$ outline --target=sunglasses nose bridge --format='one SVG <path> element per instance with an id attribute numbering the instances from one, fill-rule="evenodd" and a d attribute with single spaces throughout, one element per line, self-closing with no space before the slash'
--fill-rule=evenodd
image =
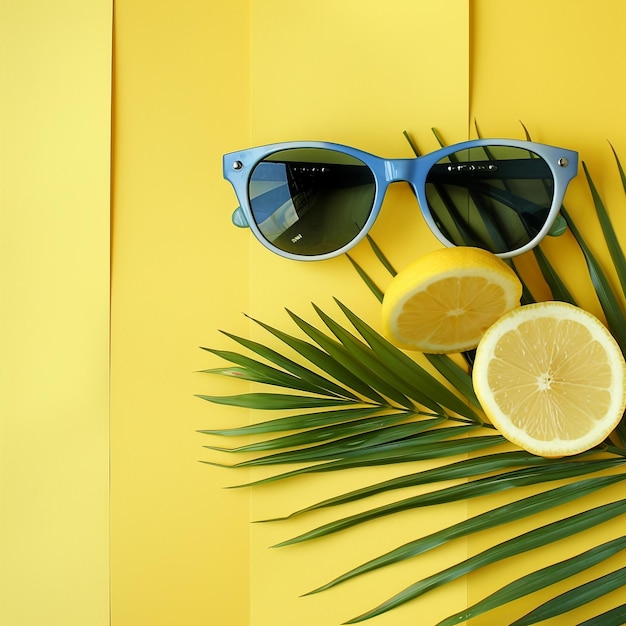
<path id="1" fill-rule="evenodd" d="M 413 158 L 411 159 L 397 159 L 387 160 L 385 163 L 385 178 L 388 183 L 397 182 L 413 182 L 418 159 Z"/>

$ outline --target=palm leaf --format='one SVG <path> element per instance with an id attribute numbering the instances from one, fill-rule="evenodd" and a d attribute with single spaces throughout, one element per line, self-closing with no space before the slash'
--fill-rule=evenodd
<path id="1" fill-rule="evenodd" d="M 386 426 L 355 435 L 344 437 L 313 446 L 308 444 L 316 440 L 317 433 L 309 431 L 291 437 L 299 441 L 298 445 L 307 445 L 302 449 L 288 451 L 262 456 L 239 463 L 237 466 L 250 466 L 300 463 L 342 459 L 359 459 L 374 448 L 381 459 L 383 453 L 392 458 L 406 454 L 407 449 L 411 450 L 424 442 L 415 435 L 441 424 L 445 418 L 430 419 L 398 425 Z"/>
<path id="2" fill-rule="evenodd" d="M 339 397 L 352 396 L 345 389 L 335 391 L 328 389 L 328 385 L 322 386 L 283 371 L 238 353 L 228 351 L 203 348 L 221 358 L 242 366 L 231 374 L 236 377 L 241 377 L 251 381 L 317 394 L 329 395 Z M 223 370 L 214 370 L 203 370 L 202 373 L 215 373 L 226 374 Z"/>
<path id="3" fill-rule="evenodd" d="M 283 546 L 315 539 L 402 512 L 506 492 L 514 494 L 517 487 L 533 487 L 536 492 L 425 536 L 421 536 L 342 574 L 309 593 L 318 593 L 371 571 L 415 557 L 455 540 L 557 508 L 579 499 L 581 507 L 589 495 L 626 480 L 625 461 L 626 425 L 623 418 L 613 443 L 566 460 L 543 459 L 518 450 L 496 449 L 507 441 L 486 422 L 473 391 L 471 377 L 472 353 L 465 354 L 466 368 L 447 355 L 428 355 L 426 368 L 412 355 L 399 350 L 336 298 L 349 327 L 313 304 L 321 328 L 288 310 L 288 316 L 304 339 L 252 319 L 296 356 L 290 359 L 278 349 L 227 333 L 223 333 L 251 354 L 204 348 L 215 357 L 227 361 L 231 365 L 203 371 L 271 387 L 274 393 L 261 391 L 231 395 L 198 395 L 211 403 L 264 411 L 287 410 L 292 414 L 239 427 L 207 429 L 199 432 L 214 437 L 265 436 L 262 440 L 229 447 L 210 445 L 205 448 L 224 454 L 259 454 L 229 467 L 290 465 L 286 470 L 239 486 L 266 485 L 298 476 L 393 464 L 407 464 L 407 473 L 307 505 L 280 519 L 298 517 L 317 510 L 334 508 L 382 494 L 423 485 L 434 487 L 426 493 L 406 496 L 382 506 L 373 506 L 353 515 L 336 516 L 332 521 L 276 545 Z M 511 538 L 417 582 L 348 623 L 357 623 L 413 600 L 460 577 L 507 558 L 562 541 L 574 541 L 575 535 L 615 519 L 626 511 L 626 499 L 603 504 Z M 564 207 L 561 212 L 583 254 L 591 281 L 610 329 L 624 352 L 626 345 L 626 262 L 608 211 L 584 162 L 583 167 L 597 216 L 621 289 L 614 290 L 601 264 Z M 468 608 L 443 620 L 440 626 L 461 622 L 566 579 L 603 562 L 626 547 L 624 536 L 599 545 L 566 560 L 551 564 L 509 583 Z M 519 626 L 560 615 L 626 585 L 625 568 L 619 569 L 558 595 L 514 622 Z M 534 249 L 535 261 L 554 299 L 576 303 L 579 294 L 572 292 L 541 249 Z M 621 624 L 626 620 L 625 604 L 584 622 L 586 626 Z M 353 269 L 380 303 L 385 295 L 366 268 L 349 257 Z M 393 277 L 397 269 L 374 240 L 367 236 L 373 259 Z M 523 303 L 534 301 L 532 286 L 511 262 L 524 286 Z M 626 195 L 626 178 L 616 151 L 611 147 Z M 488 222 L 492 238 L 499 236 L 496 222 Z M 421 468 L 419 462 L 437 460 L 438 467 Z M 404 133 L 416 155 L 419 147 Z M 441 146 L 445 144 L 436 129 L 432 129 Z M 548 488 L 556 480 L 565 484 Z M 443 481 L 454 483 L 436 489 Z M 588 477 L 601 471 L 608 475 Z"/>

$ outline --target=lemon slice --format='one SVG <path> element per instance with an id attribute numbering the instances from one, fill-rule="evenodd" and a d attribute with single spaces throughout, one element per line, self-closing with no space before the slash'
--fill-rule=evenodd
<path id="1" fill-rule="evenodd" d="M 588 450 L 604 440 L 619 423 L 626 404 L 625 382 L 626 368 L 621 350 L 613 337 L 599 320 L 585 310 L 563 302 L 544 302 L 520 307 L 501 318 L 486 332 L 477 349 L 473 372 L 473 384 L 484 411 L 497 429 L 509 440 L 529 452 L 546 457 L 562 457 Z"/>
<path id="2" fill-rule="evenodd" d="M 488 327 L 503 314 L 519 305 L 522 289 L 521 283 L 511 268 L 503 261 L 490 252 L 481 249 L 468 247 L 457 247 L 437 250 L 421 257 L 396 275 L 385 293 L 382 306 L 382 320 L 383 332 L 391 342 L 400 347 L 430 353 L 446 353 L 464 351 L 475 347 Z"/>

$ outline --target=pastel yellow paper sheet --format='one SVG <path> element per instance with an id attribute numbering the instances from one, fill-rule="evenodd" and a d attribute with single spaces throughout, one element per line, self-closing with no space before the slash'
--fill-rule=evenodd
<path id="1" fill-rule="evenodd" d="M 605 195 L 620 234 L 626 230 L 626 213 L 607 138 L 626 159 L 626 122 L 623 115 L 626 7 L 618 0 L 508 3 L 500 0 L 401 0 L 397 2 L 238 0 L 227 2 L 116 0 L 113 29 L 111 0 L 41 2 L 0 0 L 0 355 L 0 624 L 84 626 L 330 626 L 356 616 L 422 577 L 479 551 L 498 535 L 478 536 L 315 596 L 298 597 L 343 572 L 406 541 L 504 502 L 502 496 L 378 520 L 319 541 L 272 551 L 269 546 L 333 518 L 338 512 L 321 511 L 287 523 L 249 524 L 406 471 L 401 466 L 305 478 L 253 491 L 222 489 L 264 473 L 221 470 L 197 462 L 217 458 L 201 446 L 214 443 L 196 429 L 243 424 L 260 416 L 204 403 L 193 395 L 239 393 L 242 385 L 196 372 L 222 364 L 198 346 L 236 349 L 217 329 L 269 341 L 242 313 L 287 329 L 290 323 L 284 306 L 313 321 L 312 301 L 335 315 L 334 295 L 376 326 L 380 308 L 344 257 L 320 263 L 293 263 L 273 255 L 229 221 L 237 200 L 220 172 L 224 152 L 275 141 L 317 139 L 344 143 L 384 156 L 413 156 L 401 131 L 407 130 L 424 153 L 439 147 L 430 129 L 435 126 L 449 143 L 475 136 L 474 117 L 485 136 L 523 137 L 520 119 L 536 140 L 579 150 Z M 375 620 L 376 625 L 433 624 L 541 561 L 518 559 L 457 582 Z M 398 268 L 437 246 L 408 188 L 392 188 L 372 234 Z M 569 235 L 545 244 L 567 270 L 573 287 L 584 286 L 584 266 Z M 565 200 L 591 242 L 598 238 L 582 173 Z M 364 243 L 353 254 L 385 286 L 389 280 Z M 581 537 L 580 550 L 619 530 L 619 525 Z M 478 626 L 508 623 L 507 611 L 474 620 Z M 578 622 L 603 608 L 600 603 L 575 613 Z M 582 304 L 599 315 L 599 306 L 589 291 Z M 547 560 L 568 556 L 557 546 L 540 557 Z M 525 600 L 513 607 L 517 616 L 533 604 Z"/>

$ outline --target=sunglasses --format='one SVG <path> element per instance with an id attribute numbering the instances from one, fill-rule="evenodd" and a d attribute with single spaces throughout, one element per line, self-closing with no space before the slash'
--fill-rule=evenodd
<path id="1" fill-rule="evenodd" d="M 345 253 L 365 237 L 377 218 L 388 186 L 395 182 L 408 182 L 415 194 L 425 220 L 434 235 L 446 246 L 473 246 L 486 249 L 503 258 L 519 255 L 535 246 L 548 234 L 559 212 L 567 186 L 578 170 L 578 154 L 573 151 L 528 141 L 497 139 L 479 139 L 455 144 L 416 158 L 386 159 L 344 145 L 322 142 L 290 142 L 273 144 L 230 153 L 223 156 L 224 177 L 233 185 L 240 204 L 233 214 L 233 223 L 240 227 L 248 227 L 266 248 L 286 258 L 297 260 L 323 260 Z"/>

